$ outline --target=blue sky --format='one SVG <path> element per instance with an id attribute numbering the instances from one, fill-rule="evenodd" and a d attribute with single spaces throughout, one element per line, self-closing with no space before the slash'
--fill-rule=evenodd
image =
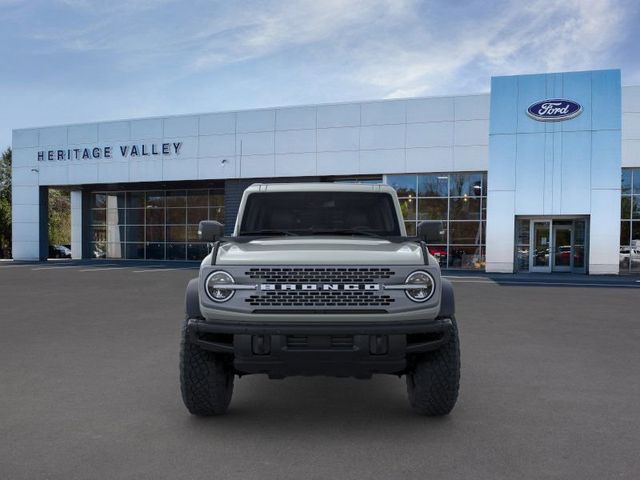
<path id="1" fill-rule="evenodd" d="M 10 144 L 12 128 L 125 118 L 299 104 L 414 96 L 487 92 L 491 75 L 622 67 L 623 85 L 640 84 L 640 7 L 635 0 L 515 0 L 491 1 L 335 0 L 285 1 L 59 0 L 0 0 L 0 148 Z"/>

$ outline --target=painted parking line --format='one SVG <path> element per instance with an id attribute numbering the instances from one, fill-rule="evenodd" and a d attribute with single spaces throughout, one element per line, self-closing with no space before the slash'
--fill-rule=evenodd
<path id="1" fill-rule="evenodd" d="M 127 267 L 119 266 L 115 266 L 107 267 L 109 266 L 105 266 L 103 267 L 89 268 L 78 270 L 81 272 L 96 272 L 101 271 L 116 270 L 120 270 L 125 268 Z"/>
<path id="2" fill-rule="evenodd" d="M 34 268 L 32 268 L 33 271 L 44 270 L 65 269 L 72 268 L 76 268 L 80 265 L 62 265 L 58 266 L 46 266 Z"/>
<path id="3" fill-rule="evenodd" d="M 150 268 L 152 269 L 137 270 L 133 270 L 132 274 L 133 273 L 138 273 L 157 272 L 162 272 L 178 270 L 183 270 L 180 268 Z"/>
<path id="4" fill-rule="evenodd" d="M 0 269 L 19 268 L 33 267 L 38 264 L 17 264 L 1 265 L 0 263 Z"/>

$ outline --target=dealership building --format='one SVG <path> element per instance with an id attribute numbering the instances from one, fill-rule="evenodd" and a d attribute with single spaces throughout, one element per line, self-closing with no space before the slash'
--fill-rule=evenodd
<path id="1" fill-rule="evenodd" d="M 640 273 L 640 86 L 621 86 L 620 70 L 593 71 L 492 77 L 491 93 L 301 106 L 148 118 L 13 130 L 13 258 L 19 260 L 44 259 L 48 253 L 48 189 L 62 187 L 71 189 L 71 247 L 73 258 L 172 260 L 199 260 L 207 253 L 207 245 L 198 241 L 197 224 L 202 219 L 220 220 L 231 233 L 244 187 L 256 182 L 385 182 L 398 191 L 408 234 L 414 234 L 419 221 L 440 222 L 440 237 L 429 246 L 443 267 L 455 269 L 484 269 L 489 272 L 568 272 L 594 274 Z"/>

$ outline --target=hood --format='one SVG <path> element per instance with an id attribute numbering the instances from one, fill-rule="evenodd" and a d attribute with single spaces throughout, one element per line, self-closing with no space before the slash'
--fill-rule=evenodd
<path id="1" fill-rule="evenodd" d="M 392 242 L 384 239 L 322 236 L 310 237 L 284 237 L 256 239 L 245 243 L 224 243 L 219 247 L 216 264 L 221 265 L 415 265 L 424 263 L 420 245 L 413 242 Z"/>

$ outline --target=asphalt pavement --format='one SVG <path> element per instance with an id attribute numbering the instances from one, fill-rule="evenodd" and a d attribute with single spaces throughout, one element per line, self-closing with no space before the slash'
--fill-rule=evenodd
<path id="1" fill-rule="evenodd" d="M 271 380 L 259 375 L 239 378 L 228 415 L 206 419 L 191 417 L 181 403 L 178 379 L 178 349 L 185 283 L 197 274 L 196 265 L 63 262 L 28 264 L 0 262 L 0 479 L 386 479 L 638 479 L 640 472 L 640 283 L 631 277 L 505 276 L 448 273 L 455 285 L 462 354 L 462 382 L 459 402 L 450 416 L 438 419 L 419 417 L 409 409 L 404 380 L 386 375 L 363 380 L 315 377 Z"/>

